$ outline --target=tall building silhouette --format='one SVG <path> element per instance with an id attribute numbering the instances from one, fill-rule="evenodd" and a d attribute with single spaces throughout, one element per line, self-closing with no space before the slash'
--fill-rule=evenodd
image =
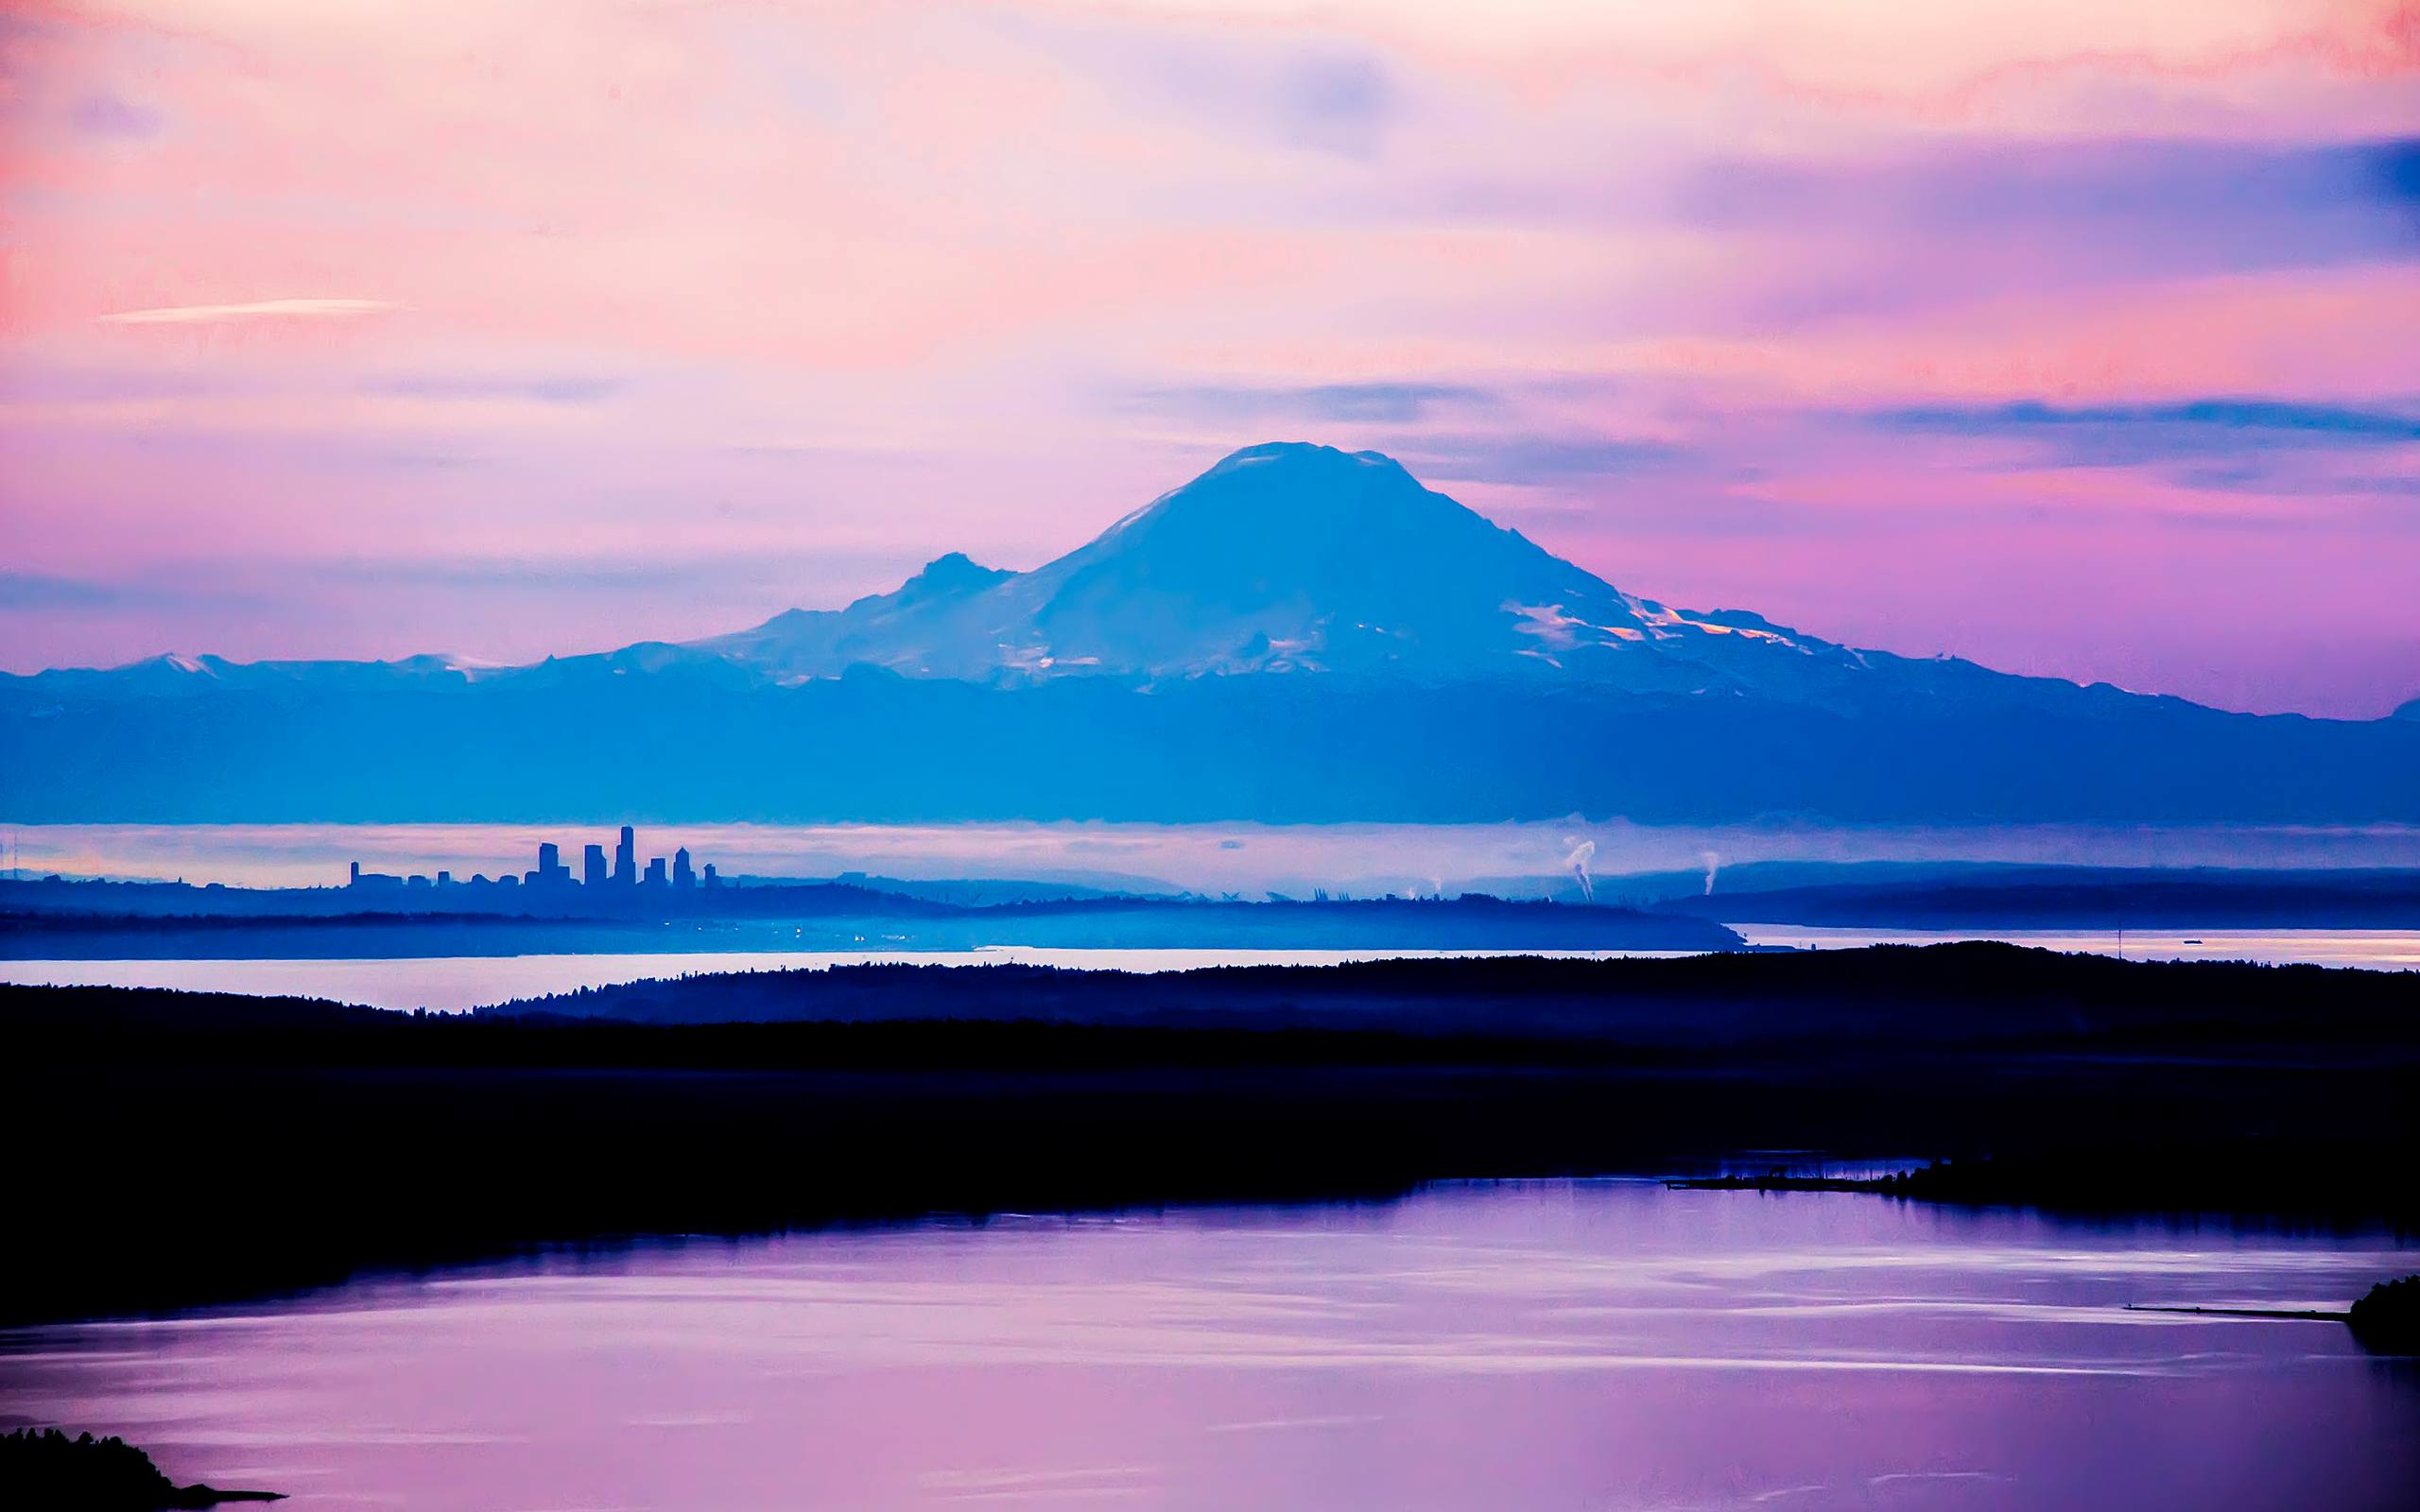
<path id="1" fill-rule="evenodd" d="M 357 889 L 446 888 L 472 893 L 471 906 L 506 889 L 528 887 L 544 891 L 558 903 L 567 902 L 574 887 L 659 891 L 709 889 L 731 885 L 713 864 L 700 866 L 688 847 L 677 847 L 671 856 L 641 860 L 637 850 L 635 827 L 623 824 L 610 862 L 604 845 L 584 843 L 579 875 L 564 864 L 562 845 L 550 841 L 538 843 L 534 868 L 525 872 L 506 871 L 492 879 L 481 873 L 460 881 L 449 870 L 406 876 L 370 872 L 357 860 L 350 863 L 346 885 Z"/>
<path id="2" fill-rule="evenodd" d="M 537 867 L 527 875 L 527 882 L 533 885 L 551 888 L 567 886 L 571 881 L 569 870 L 562 864 L 560 847 L 553 842 L 542 842 L 538 849 Z"/>

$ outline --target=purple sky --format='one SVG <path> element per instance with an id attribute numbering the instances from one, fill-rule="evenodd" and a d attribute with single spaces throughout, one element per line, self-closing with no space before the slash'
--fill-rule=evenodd
<path id="1" fill-rule="evenodd" d="M 0 667 L 105 663 L 172 649 L 248 658 L 449 652 L 504 660 L 702 634 L 886 588 L 948 548 L 1011 568 L 1037 565 L 1236 446 L 1281 438 L 1372 448 L 1626 589 L 1697 608 L 1749 607 L 1829 638 L 2182 694 L 2230 707 L 2372 716 L 2420 692 L 2420 27 L 2409 4 L 2275 0 L 1444 4 L 1442 0 L 847 6 L 148 0 L 132 5 L 11 7 L 0 27 Z"/>

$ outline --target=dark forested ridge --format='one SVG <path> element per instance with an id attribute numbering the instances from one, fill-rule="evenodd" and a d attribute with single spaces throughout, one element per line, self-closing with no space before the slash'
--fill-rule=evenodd
<path id="1" fill-rule="evenodd" d="M 2032 1036 L 2103 1040 L 2172 1033 L 2393 1038 L 2407 1031 L 2420 1000 L 2420 975 L 2223 962 L 2137 962 L 1978 942 L 1837 951 L 1734 953 L 1668 959 L 1469 958 L 1377 960 L 1329 967 L 1223 967 L 1150 975 L 1019 965 L 959 967 L 900 965 L 702 975 L 615 985 L 483 1008 L 482 1016 L 530 1014 L 664 1023 L 817 1020 L 1016 1019 L 1110 1024 L 1373 1029 L 1405 1033 L 1706 1046 L 1869 1041 L 1947 1042 Z"/>
<path id="2" fill-rule="evenodd" d="M 2402 974 L 2230 965 L 2157 965 L 1973 945 L 1659 961 L 1445 960 L 1138 976 L 1017 967 L 889 967 L 646 983 L 458 1017 L 396 1014 L 304 1001 L 101 988 L 0 988 L 0 1140 L 52 1155 L 43 1178 L 16 1184 L 0 1277 L 9 1314 L 56 1316 L 179 1306 L 334 1280 L 364 1266 L 421 1266 L 614 1235 L 752 1232 L 844 1219 L 1182 1202 L 1387 1195 L 1426 1179 L 1686 1169 L 1743 1149 L 1828 1150 L 1843 1156 L 2001 1156 L 2004 1171 L 2134 1170 L 2140 1178 L 2001 1194 L 2335 1217 L 2411 1219 L 2420 980 Z"/>

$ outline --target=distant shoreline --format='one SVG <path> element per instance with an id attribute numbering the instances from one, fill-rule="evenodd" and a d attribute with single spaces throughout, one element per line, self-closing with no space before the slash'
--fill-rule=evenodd
<path id="1" fill-rule="evenodd" d="M 1744 948 L 1737 932 L 1711 920 L 1626 909 L 1467 895 L 1450 900 L 1392 898 L 1246 902 L 1227 900 L 1111 898 L 965 905 L 935 902 L 838 885 L 719 888 L 649 900 L 609 897 L 611 911 L 592 912 L 397 910 L 394 898 L 339 888 L 246 891 L 156 885 L 0 882 L 0 958 L 154 958 L 186 956 L 389 956 L 642 951 L 813 949 L 963 950 L 1000 943 L 1049 948 L 1642 950 L 1706 952 Z M 574 894 L 556 906 L 575 910 L 591 905 Z"/>

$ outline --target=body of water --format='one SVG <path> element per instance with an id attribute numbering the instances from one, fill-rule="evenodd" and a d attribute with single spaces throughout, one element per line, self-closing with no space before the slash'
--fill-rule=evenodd
<path id="1" fill-rule="evenodd" d="M 142 987 L 249 994 L 307 996 L 384 1008 L 450 1011 L 600 986 L 712 972 L 812 970 L 874 963 L 964 966 L 1015 962 L 1081 969 L 1151 972 L 1248 965 L 1324 965 L 1380 958 L 1472 956 L 1511 954 L 1578 958 L 1682 954 L 1678 952 L 1177 949 L 1077 949 L 1005 946 L 977 950 L 908 953 L 776 952 L 601 954 L 351 959 L 182 959 L 0 960 L 0 983 Z"/>
<path id="2" fill-rule="evenodd" d="M 0 959 L 0 983 L 168 988 L 184 990 L 319 997 L 385 1008 L 447 1011 L 630 981 L 709 972 L 826 968 L 877 962 L 960 965 L 1021 962 L 1083 969 L 1164 971 L 1242 965 L 1328 965 L 1364 959 L 1513 954 L 1588 958 L 1674 955 L 1674 952 L 1182 949 L 1075 949 L 1003 946 L 977 950 L 909 953 L 711 952 L 312 959 Z M 2391 931 L 2210 931 L 2195 936 L 2175 933 L 2021 931 L 1988 935 L 1743 924 L 1737 928 L 1754 944 L 1811 949 L 1991 937 L 2063 951 L 2095 952 L 2136 958 L 2245 960 L 2383 969 L 2420 969 L 2420 933 Z"/>
<path id="3" fill-rule="evenodd" d="M 127 1435 L 182 1479 L 289 1491 L 293 1509 L 417 1509 L 1155 1507 L 1197 1509 L 2404 1509 L 2420 1494 L 2420 1371 L 2362 1353 L 2340 1324 L 2127 1312 L 2127 1303 L 2339 1308 L 2375 1280 L 2416 1267 L 2398 1242 L 1959 1211 L 1853 1194 L 1674 1193 L 1650 1182 L 1443 1187 L 1394 1205 L 994 1222 L 679 1244 L 345 1287 L 289 1304 L 0 1334 L 0 1416 Z"/>
<path id="4" fill-rule="evenodd" d="M 2061 952 L 2100 954 L 2144 960 L 2234 960 L 2391 970 L 2420 970 L 2420 931 L 2336 929 L 2083 930 L 2068 929 L 1971 931 L 1895 930 L 1742 922 L 1731 926 L 1753 945 L 1804 949 L 1855 948 L 1877 944 L 1927 944 L 1985 938 Z"/>

